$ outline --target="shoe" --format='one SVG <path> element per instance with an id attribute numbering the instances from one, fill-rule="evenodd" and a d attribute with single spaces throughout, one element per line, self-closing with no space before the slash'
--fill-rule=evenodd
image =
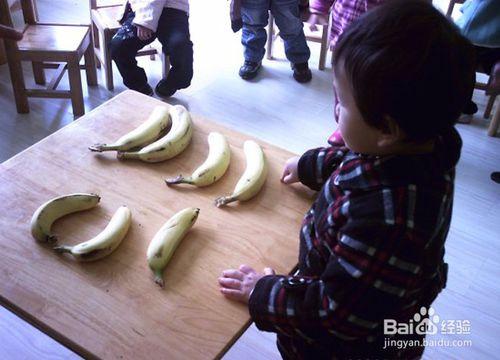
<path id="1" fill-rule="evenodd" d="M 311 81 L 312 77 L 312 74 L 308 66 L 307 62 L 303 63 L 292 64 L 293 74 L 294 79 L 298 82 L 301 83 L 305 83 Z"/>
<path id="2" fill-rule="evenodd" d="M 148 96 L 152 96 L 153 94 L 153 90 L 150 85 L 146 83 L 145 85 L 138 89 L 135 90 L 143 94 Z"/>
<path id="3" fill-rule="evenodd" d="M 476 104 L 471 100 L 470 100 L 463 111 L 462 112 L 462 113 L 467 115 L 471 115 L 475 114 L 478 110 L 478 108 Z"/>
<path id="4" fill-rule="evenodd" d="M 167 98 L 172 96 L 177 90 L 177 88 L 171 84 L 168 80 L 164 79 L 160 80 L 155 89 L 156 94 L 160 96 L 160 97 Z"/>
<path id="5" fill-rule="evenodd" d="M 242 79 L 246 80 L 250 80 L 256 77 L 260 68 L 261 68 L 261 62 L 254 62 L 245 60 L 244 64 L 243 64 L 239 70 L 239 75 Z"/>

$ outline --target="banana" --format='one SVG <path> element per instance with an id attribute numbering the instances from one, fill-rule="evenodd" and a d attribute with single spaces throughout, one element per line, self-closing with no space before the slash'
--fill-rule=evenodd
<path id="1" fill-rule="evenodd" d="M 200 209 L 198 208 L 187 208 L 180 211 L 170 218 L 160 229 L 156 234 L 150 243 L 147 250 L 147 260 L 150 268 L 153 272 L 155 276 L 154 279 L 155 283 L 162 287 L 164 286 L 163 271 L 180 242 L 188 231 L 193 225 L 197 219 Z"/>
<path id="2" fill-rule="evenodd" d="M 165 106 L 156 106 L 146 121 L 135 129 L 123 136 L 112 144 L 96 144 L 89 147 L 89 150 L 96 152 L 111 151 L 124 151 L 151 143 L 159 137 L 169 127 L 171 120 L 169 109 Z"/>
<path id="3" fill-rule="evenodd" d="M 188 177 L 184 177 L 180 175 L 175 178 L 165 180 L 168 185 L 179 184 L 183 183 L 193 185 L 200 187 L 211 185 L 224 175 L 230 163 L 230 150 L 229 145 L 226 139 L 222 134 L 216 132 L 212 132 L 208 135 L 209 151 L 208 158 Z"/>
<path id="4" fill-rule="evenodd" d="M 250 199 L 258 193 L 264 184 L 267 177 L 268 167 L 264 152 L 260 146 L 255 142 L 251 140 L 247 140 L 244 144 L 244 151 L 246 159 L 246 169 L 237 183 L 231 195 L 220 197 L 215 200 L 215 206 L 220 207 L 237 200 L 241 201 L 245 201 Z"/>
<path id="5" fill-rule="evenodd" d="M 35 239 L 41 242 L 57 242 L 57 237 L 51 233 L 51 226 L 56 220 L 68 214 L 93 208 L 99 203 L 100 198 L 97 194 L 81 193 L 73 193 L 52 199 L 41 205 L 34 213 L 31 220 L 31 233 Z"/>
<path id="6" fill-rule="evenodd" d="M 115 213 L 108 224 L 103 231 L 93 238 L 74 246 L 58 246 L 54 247 L 54 251 L 61 253 L 71 253 L 77 260 L 84 261 L 93 261 L 104 257 L 112 253 L 120 244 L 127 233 L 131 223 L 131 212 L 127 206 L 121 206 Z"/>
<path id="7" fill-rule="evenodd" d="M 138 159 L 147 162 L 160 162 L 174 157 L 182 152 L 189 144 L 191 140 L 193 131 L 193 124 L 188 111 L 182 105 L 175 105 L 170 108 L 170 112 L 172 120 L 172 128 L 165 136 L 136 152 L 118 152 L 118 159 Z"/>

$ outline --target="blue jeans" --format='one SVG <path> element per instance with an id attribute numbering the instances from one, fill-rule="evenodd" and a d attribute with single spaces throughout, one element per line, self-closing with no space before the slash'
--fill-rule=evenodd
<path id="1" fill-rule="evenodd" d="M 270 10 L 274 17 L 285 45 L 285 53 L 288 60 L 292 63 L 303 63 L 307 62 L 310 56 L 310 51 L 307 45 L 303 29 L 303 24 L 299 16 L 298 0 L 242 0 L 242 4 L 241 11 L 243 23 L 242 34 L 242 43 L 244 46 L 244 54 L 245 60 L 255 62 L 260 62 L 264 55 L 265 51 L 264 47 L 267 39 L 265 27 L 268 23 L 268 11 Z"/>

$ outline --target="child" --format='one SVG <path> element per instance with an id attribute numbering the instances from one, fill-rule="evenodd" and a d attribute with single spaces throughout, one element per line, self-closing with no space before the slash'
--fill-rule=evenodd
<path id="1" fill-rule="evenodd" d="M 300 83 L 305 83 L 310 81 L 312 77 L 311 71 L 308 66 L 308 60 L 310 56 L 310 51 L 307 45 L 303 29 L 303 24 L 299 14 L 299 0 L 241 0 L 241 13 L 243 24 L 241 41 L 244 47 L 244 62 L 239 71 L 239 76 L 245 80 L 249 80 L 255 78 L 261 66 L 261 62 L 265 52 L 264 47 L 267 38 L 265 28 L 268 23 L 269 11 L 273 14 L 275 20 L 285 44 L 285 53 L 287 58 L 291 63 L 294 79 Z"/>
<path id="2" fill-rule="evenodd" d="M 262 274 L 243 264 L 238 270 L 225 270 L 219 280 L 222 294 L 231 299 L 248 303 L 250 314 L 259 329 L 277 333 L 278 348 L 284 359 L 367 359 L 419 358 L 424 350 L 421 342 L 426 334 L 384 334 L 384 319 L 393 319 L 399 323 L 408 323 L 424 307 L 428 308 L 446 284 L 447 265 L 444 261 L 444 244 L 451 222 L 455 167 L 460 155 L 461 140 L 453 125 L 472 92 L 474 83 L 473 47 L 449 21 L 428 3 L 417 0 L 389 1 L 364 15 L 343 34 L 335 49 L 334 85 L 339 93 L 339 126 L 346 145 L 309 150 L 299 158 L 288 159 L 282 181 L 286 184 L 299 182 L 319 192 L 316 200 L 304 218 L 300 232 L 299 271 L 294 275 L 275 275 L 269 268 Z M 386 339 L 421 341 L 418 345 L 398 348 L 386 345 Z"/>
<path id="3" fill-rule="evenodd" d="M 171 67 L 167 78 L 160 81 L 157 85 L 155 90 L 157 94 L 163 97 L 171 97 L 177 90 L 189 87 L 193 74 L 193 45 L 190 39 L 188 17 L 189 5 L 187 0 L 133 0 L 127 3 L 122 20 L 122 26 L 112 40 L 110 46 L 111 57 L 115 62 L 123 78 L 124 85 L 129 88 L 151 96 L 153 91 L 149 84 L 144 70 L 137 66 L 136 57 L 138 50 L 150 43 L 157 37 L 162 45 L 164 53 L 169 56 Z"/>

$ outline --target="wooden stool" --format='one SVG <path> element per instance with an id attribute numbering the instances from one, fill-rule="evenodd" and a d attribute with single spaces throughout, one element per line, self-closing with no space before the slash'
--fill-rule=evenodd
<path id="1" fill-rule="evenodd" d="M 21 0 L 21 5 L 26 26 L 23 31 L 24 38 L 17 43 L 12 40 L 5 40 L 5 47 L 17 109 L 18 113 L 29 113 L 28 97 L 55 98 L 67 98 L 71 99 L 75 119 L 85 113 L 84 106 L 80 69 L 85 68 L 88 85 L 92 86 L 97 85 L 97 77 L 90 29 L 88 25 L 42 24 L 37 21 L 32 0 Z M 32 61 L 35 82 L 42 85 L 46 84 L 44 69 L 49 68 L 56 69 L 54 76 L 49 82 L 45 89 L 27 89 L 25 85 L 21 61 Z M 9 4 L 7 0 L 0 0 L 0 23 L 8 26 L 13 27 Z M 66 69 L 68 74 L 70 90 L 57 90 L 58 85 Z M 85 60 L 85 65 L 81 67 L 79 63 L 83 56 Z"/>

